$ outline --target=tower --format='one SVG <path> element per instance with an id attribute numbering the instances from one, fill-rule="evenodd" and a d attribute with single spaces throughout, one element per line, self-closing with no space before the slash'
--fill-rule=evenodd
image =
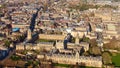
<path id="1" fill-rule="evenodd" d="M 75 44 L 79 44 L 79 33 L 77 33 L 77 36 L 75 38 Z"/>
<path id="2" fill-rule="evenodd" d="M 75 58 L 78 59 L 79 59 L 80 56 L 78 51 L 76 51 L 76 53 Z"/>
<path id="3" fill-rule="evenodd" d="M 28 29 L 27 36 L 27 40 L 33 39 L 32 38 L 32 33 L 30 29 Z"/>

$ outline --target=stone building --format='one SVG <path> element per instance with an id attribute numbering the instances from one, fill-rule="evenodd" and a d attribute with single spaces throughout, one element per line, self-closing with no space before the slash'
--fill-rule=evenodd
<path id="1" fill-rule="evenodd" d="M 120 22 L 120 19 L 119 21 L 120 17 L 120 11 L 115 11 L 115 9 L 112 13 L 112 21 Z"/>
<path id="2" fill-rule="evenodd" d="M 47 55 L 45 56 L 47 60 L 51 60 L 55 63 L 69 64 L 77 65 L 76 64 L 83 66 L 87 66 L 98 67 L 102 67 L 102 57 L 94 57 L 88 56 L 90 57 L 84 56 L 80 56 L 78 52 L 76 52 L 76 55 L 71 55 L 59 54 L 55 54 Z M 41 59 L 42 57 L 43 59 L 43 55 L 38 55 L 37 58 Z"/>
<path id="3" fill-rule="evenodd" d="M 99 17 L 102 18 L 102 21 L 111 21 L 112 17 L 111 13 L 112 15 L 112 10 L 110 9 L 100 9 L 95 12 L 95 17 Z"/>
<path id="4" fill-rule="evenodd" d="M 105 29 L 103 33 L 104 37 L 103 35 L 104 38 L 112 39 L 113 37 L 118 38 L 119 38 L 120 35 L 118 34 L 120 33 L 119 26 L 120 24 L 119 23 L 111 22 L 107 22 L 103 25 L 105 25 Z"/>

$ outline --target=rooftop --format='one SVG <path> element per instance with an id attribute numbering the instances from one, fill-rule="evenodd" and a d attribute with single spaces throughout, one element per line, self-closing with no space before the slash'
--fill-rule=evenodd
<path id="1" fill-rule="evenodd" d="M 20 30 L 20 28 L 14 28 L 13 27 L 12 32 L 16 32 Z"/>

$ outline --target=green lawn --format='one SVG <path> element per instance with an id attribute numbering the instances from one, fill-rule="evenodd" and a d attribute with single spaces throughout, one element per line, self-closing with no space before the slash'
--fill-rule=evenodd
<path id="1" fill-rule="evenodd" d="M 97 67 L 92 67 L 82 66 L 78 67 L 81 68 L 95 68 Z"/>
<path id="2" fill-rule="evenodd" d="M 73 68 L 72 65 L 66 64 L 60 64 L 54 63 L 53 66 L 56 66 L 68 68 Z M 90 67 L 84 66 L 80 66 L 77 68 L 96 68 L 94 67 Z"/>
<path id="3" fill-rule="evenodd" d="M 64 64 L 58 64 L 54 63 L 53 65 L 55 66 L 66 67 L 68 68 L 70 65 Z"/>
<path id="4" fill-rule="evenodd" d="M 116 54 L 118 55 L 112 57 L 112 61 L 114 65 L 115 63 L 115 66 L 120 66 L 120 54 Z"/>

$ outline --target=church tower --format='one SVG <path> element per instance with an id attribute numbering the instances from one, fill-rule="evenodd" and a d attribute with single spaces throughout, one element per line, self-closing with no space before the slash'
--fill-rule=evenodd
<path id="1" fill-rule="evenodd" d="M 79 44 L 79 34 L 78 32 L 75 38 L 75 44 Z"/>
<path id="2" fill-rule="evenodd" d="M 28 29 L 27 36 L 27 40 L 33 39 L 32 38 L 32 33 L 30 29 Z"/>

